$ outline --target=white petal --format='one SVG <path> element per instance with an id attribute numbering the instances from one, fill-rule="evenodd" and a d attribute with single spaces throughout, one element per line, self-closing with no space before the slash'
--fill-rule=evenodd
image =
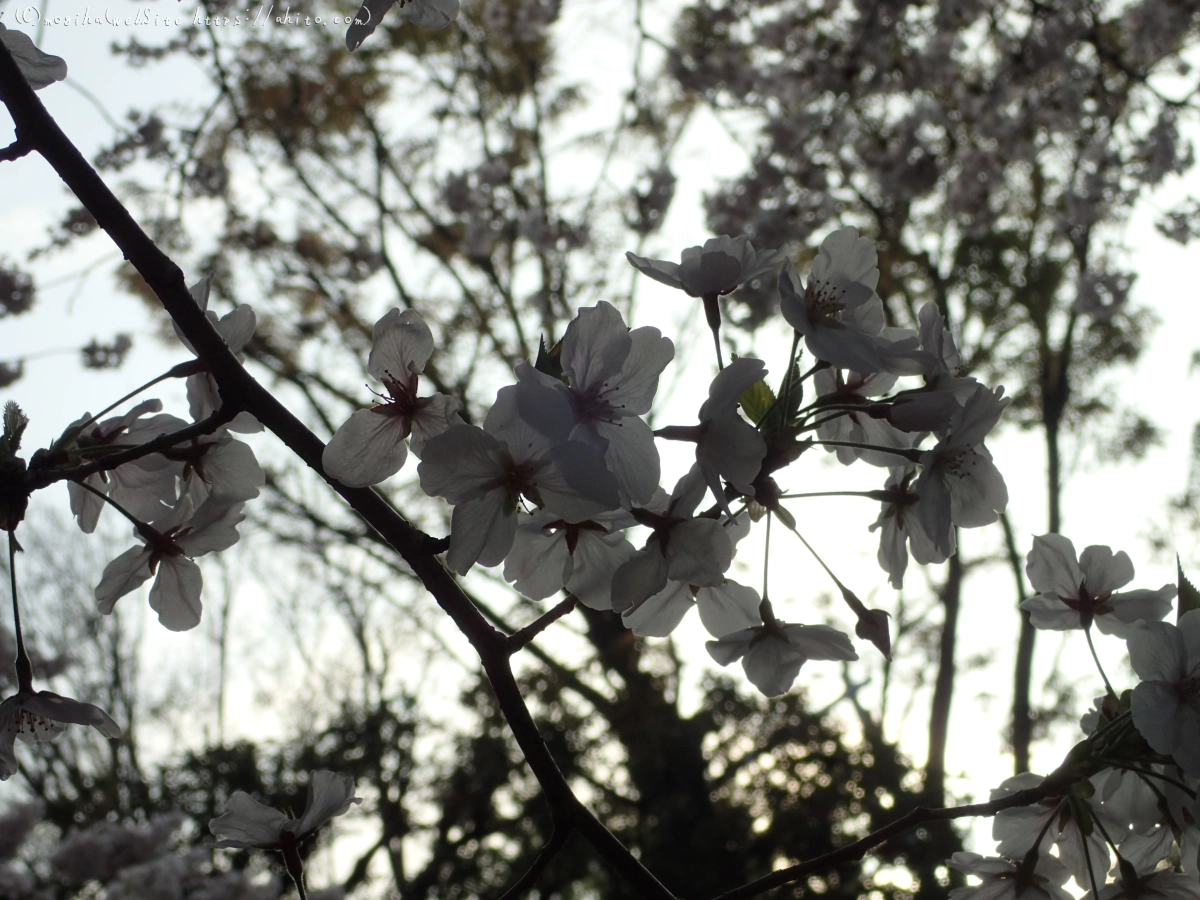
<path id="1" fill-rule="evenodd" d="M 600 389 L 604 382 L 615 380 L 630 353 L 633 343 L 630 333 L 619 311 L 609 303 L 601 301 L 595 307 L 581 308 L 566 330 L 562 344 L 561 362 L 563 370 L 571 379 L 572 388 L 579 393 Z"/>
<path id="2" fill-rule="evenodd" d="M 198 565 L 185 557 L 167 557 L 160 562 L 157 575 L 149 595 L 150 606 L 158 615 L 160 623 L 169 630 L 179 632 L 192 629 L 200 623 L 202 608 L 200 597 L 202 586 L 202 576 Z"/>
<path id="3" fill-rule="evenodd" d="M 209 827 L 213 835 L 228 846 L 257 847 L 263 848 L 279 846 L 280 833 L 289 819 L 282 812 L 266 806 L 242 791 L 236 791 L 229 799 L 226 812 L 210 820 Z"/>
<path id="4" fill-rule="evenodd" d="M 525 596 L 533 600 L 543 600 L 562 589 L 570 571 L 571 557 L 568 552 L 565 533 L 546 534 L 540 527 L 528 524 L 531 517 L 519 514 L 522 521 L 518 526 L 512 547 L 505 561 L 504 578 Z"/>
<path id="5" fill-rule="evenodd" d="M 60 723 L 65 723 L 92 726 L 108 738 L 117 739 L 121 737 L 122 731 L 115 721 L 100 707 L 65 697 L 49 691 L 41 691 L 25 699 L 23 704 L 24 708 L 36 714 Z"/>
<path id="6" fill-rule="evenodd" d="M 420 459 L 426 443 L 432 438 L 444 432 L 453 426 L 465 424 L 459 415 L 463 404 L 455 398 L 440 393 L 436 393 L 429 397 L 420 399 L 420 405 L 411 420 L 411 432 L 409 438 L 409 450 Z"/>
<path id="7" fill-rule="evenodd" d="M 696 603 L 701 621 L 707 631 L 715 637 L 720 638 L 735 632 L 762 625 L 759 613 L 760 597 L 754 589 L 728 579 L 720 585 L 700 588 L 696 596 Z"/>
<path id="8" fill-rule="evenodd" d="M 1032 626 L 1038 629 L 1060 631 L 1078 629 L 1082 629 L 1083 625 L 1080 612 L 1071 608 L 1060 600 L 1058 596 L 1053 594 L 1039 594 L 1022 602 L 1019 607 L 1029 613 Z"/>
<path id="9" fill-rule="evenodd" d="M 1172 602 L 1177 592 L 1175 585 L 1166 584 L 1156 591 L 1148 590 L 1137 590 L 1113 594 L 1106 603 L 1113 609 L 1111 613 L 1098 614 L 1095 620 L 1098 630 L 1105 634 L 1110 634 L 1124 638 L 1131 633 L 1130 625 L 1141 620 L 1161 620 L 1171 611 Z"/>
<path id="10" fill-rule="evenodd" d="M 603 451 L 578 441 L 565 441 L 544 454 L 539 467 L 531 479 L 549 511 L 554 512 L 569 522 L 583 522 L 597 514 L 618 508 L 620 503 L 617 479 L 606 469 Z"/>
<path id="11" fill-rule="evenodd" d="M 322 464 L 327 476 L 348 487 L 359 488 L 379 484 L 400 470 L 407 458 L 407 448 L 403 440 L 409 430 L 409 422 L 406 417 L 388 413 L 396 408 L 390 404 L 357 411 L 339 427 L 323 451 Z"/>
<path id="12" fill-rule="evenodd" d="M 1109 547 L 1101 545 L 1093 545 L 1084 549 L 1080 557 L 1079 564 L 1085 576 L 1088 589 L 1094 597 L 1112 593 L 1130 582 L 1134 576 L 1134 566 L 1124 550 L 1114 554 Z"/>
<path id="13" fill-rule="evenodd" d="M 422 373 L 433 350 L 434 344 L 432 333 L 422 318 L 412 308 L 402 312 L 394 307 L 374 325 L 372 348 L 369 355 L 367 368 L 370 375 L 382 382 L 387 374 L 394 380 L 404 380 L 409 373 Z"/>
<path id="14" fill-rule="evenodd" d="M 809 659 L 824 660 L 854 660 L 858 658 L 852 643 L 847 635 L 827 625 L 810 625 L 790 624 L 782 627 L 790 645 Z"/>
<path id="15" fill-rule="evenodd" d="M 142 546 L 134 546 L 108 564 L 94 593 L 100 613 L 107 615 L 111 613 L 117 599 L 134 590 L 151 577 L 150 564 L 151 554 L 149 548 Z"/>
<path id="16" fill-rule="evenodd" d="M 354 796 L 354 780 L 351 776 L 324 770 L 312 771 L 309 784 L 305 811 L 295 827 L 294 834 L 299 838 L 312 833 L 333 817 L 344 814 L 353 803 L 361 803 L 361 799 Z"/>
<path id="17" fill-rule="evenodd" d="M 516 512 L 502 490 L 492 491 L 477 499 L 455 506 L 452 516 L 450 545 L 446 560 L 452 570 L 463 576 L 477 562 L 485 566 L 493 566 L 502 561 L 511 548 L 517 525 Z"/>
<path id="18" fill-rule="evenodd" d="M 243 304 L 239 306 L 224 316 L 216 323 L 215 328 L 231 351 L 240 358 L 243 349 L 252 337 L 256 328 L 256 315 L 251 307 Z"/>
<path id="19" fill-rule="evenodd" d="M 616 534 L 602 536 L 592 532 L 582 531 L 573 556 L 573 569 L 565 587 L 587 607 L 598 610 L 612 610 L 612 577 L 617 569 L 634 554 L 633 546 L 623 536 Z"/>
<path id="20" fill-rule="evenodd" d="M 762 360 L 748 357 L 741 357 L 733 361 L 718 373 L 710 385 L 707 399 L 700 408 L 699 419 L 703 421 L 735 413 L 740 397 L 751 387 L 764 379 L 768 373 Z"/>
<path id="21" fill-rule="evenodd" d="M 750 648 L 751 643 L 761 632 L 761 628 L 750 628 L 724 636 L 719 640 L 707 641 L 705 645 L 711 657 L 721 666 L 726 666 L 744 656 Z"/>
<path id="22" fill-rule="evenodd" d="M 995 522 L 1007 506 L 1008 498 L 1007 488 L 1002 476 L 984 447 L 980 446 L 973 450 L 960 451 L 959 464 L 966 475 L 947 475 L 945 479 L 951 493 L 951 519 L 953 523 L 962 527 L 977 527 Z"/>
<path id="23" fill-rule="evenodd" d="M 68 482 L 68 486 L 71 511 L 84 534 L 92 534 L 105 504 L 104 500 L 74 482 Z M 97 473 L 87 477 L 85 482 L 103 493 L 107 493 L 108 483 Z"/>
<path id="24" fill-rule="evenodd" d="M 749 648 L 742 660 L 743 668 L 749 680 L 767 697 L 783 696 L 791 688 L 805 660 L 804 656 L 787 643 L 770 634 Z"/>
<path id="25" fill-rule="evenodd" d="M 672 579 L 699 586 L 720 584 L 733 559 L 733 544 L 719 521 L 712 519 L 689 519 L 671 528 L 667 548 L 668 575 Z"/>
<path id="26" fill-rule="evenodd" d="M 814 357 L 839 367 L 867 373 L 879 371 L 884 367 L 874 338 L 852 325 L 837 322 L 811 326 L 805 337 L 806 346 Z"/>
<path id="27" fill-rule="evenodd" d="M 503 443 L 477 426 L 462 425 L 453 427 L 427 442 L 418 471 L 422 489 L 430 496 L 441 496 L 456 505 L 475 499 L 505 482 L 511 458 Z"/>
<path id="28" fill-rule="evenodd" d="M 667 587 L 625 614 L 622 618 L 623 623 L 636 635 L 650 637 L 667 637 L 674 631 L 688 611 L 695 605 L 689 585 L 679 582 L 668 582 Z"/>
<path id="29" fill-rule="evenodd" d="M 1037 591 L 1065 597 L 1077 597 L 1084 578 L 1083 572 L 1077 561 L 1075 548 L 1069 539 L 1059 534 L 1049 534 L 1034 537 L 1033 547 L 1027 557 L 1026 572 L 1032 585 Z"/>
<path id="30" fill-rule="evenodd" d="M 181 531 L 175 542 L 187 556 L 195 558 L 209 553 L 222 551 L 234 545 L 240 539 L 236 527 L 245 517 L 245 502 L 231 502 L 214 496 L 199 507 L 188 523 L 192 530 L 187 532 Z"/>
<path id="31" fill-rule="evenodd" d="M 0 38 L 16 62 L 19 69 L 34 90 L 39 90 L 59 81 L 63 81 L 67 76 L 67 64 L 62 58 L 45 53 L 35 46 L 31 38 L 23 32 L 9 30 L 0 22 Z"/>
<path id="32" fill-rule="evenodd" d="M 650 597 L 661 591 L 667 584 L 667 563 L 657 543 L 652 541 L 647 547 L 636 552 L 614 572 L 612 586 L 612 608 L 622 614 L 636 608 Z"/>
<path id="33" fill-rule="evenodd" d="M 629 332 L 631 346 L 619 373 L 611 381 L 607 397 L 615 408 L 620 408 L 626 416 L 643 415 L 649 411 L 656 393 L 661 373 L 674 357 L 674 346 L 670 339 L 663 337 L 657 328 L 643 326 Z"/>
<path id="34" fill-rule="evenodd" d="M 1170 623 L 1153 621 L 1135 625 L 1126 641 L 1130 663 L 1136 674 L 1144 681 L 1161 681 L 1173 684 L 1183 680 L 1188 674 L 1186 653 L 1183 638 L 1178 628 Z"/>
<path id="35" fill-rule="evenodd" d="M 409 4 L 400 10 L 400 16 L 423 28 L 435 30 L 445 28 L 456 19 L 460 6 L 459 0 L 410 0 Z"/>
<path id="36" fill-rule="evenodd" d="M 628 261 L 639 271 L 656 281 L 682 290 L 683 286 L 680 276 L 680 265 L 672 262 L 641 257 L 627 250 L 626 255 Z"/>

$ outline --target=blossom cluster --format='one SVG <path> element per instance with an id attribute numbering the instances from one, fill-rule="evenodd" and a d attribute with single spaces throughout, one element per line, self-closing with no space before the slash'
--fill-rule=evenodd
<path id="1" fill-rule="evenodd" d="M 1090 646 L 1092 625 L 1103 634 L 1124 638 L 1130 664 L 1140 683 L 1118 695 L 1101 668 L 1099 673 L 1107 690 L 1080 724 L 1086 738 L 1071 751 L 1060 770 L 1046 777 L 1026 772 L 1006 780 L 991 793 L 995 801 L 1029 789 L 1041 795 L 1036 803 L 1001 810 L 994 818 L 995 858 L 959 852 L 949 861 L 950 867 L 981 882 L 951 890 L 952 900 L 1007 900 L 1029 893 L 1042 900 L 1066 900 L 1065 883 L 1072 877 L 1089 899 L 1150 896 L 1188 900 L 1200 898 L 1200 661 L 1200 594 L 1180 575 L 1180 586 L 1118 591 L 1133 579 L 1134 569 L 1128 555 L 1097 544 L 1077 555 L 1073 542 L 1059 534 L 1036 537 L 1025 568 L 1037 594 L 1021 603 L 1035 628 L 1083 631 Z M 1179 593 L 1177 625 L 1164 621 Z"/>
<path id="2" fill-rule="evenodd" d="M 412 450 L 422 490 L 452 505 L 447 565 L 461 576 L 477 565 L 503 567 L 504 577 L 529 598 L 542 601 L 564 590 L 592 609 L 614 611 L 639 636 L 667 636 L 694 606 L 711 637 L 709 653 L 723 665 L 741 658 L 749 679 L 767 695 L 784 694 L 808 659 L 849 660 L 858 658 L 849 636 L 828 625 L 787 624 L 776 619 L 769 598 L 727 576 L 738 543 L 765 514 L 796 528 L 777 475 L 818 443 L 847 465 L 859 462 L 885 470 L 884 486 L 866 495 L 881 500 L 879 563 L 899 588 L 911 552 L 920 563 L 941 562 L 954 552 L 954 529 L 991 524 L 1007 504 L 1007 489 L 983 442 L 1010 401 L 965 375 L 942 314 L 931 304 L 920 312 L 919 330 L 886 327 L 874 243 L 847 226 L 826 237 L 805 280 L 782 252 L 756 250 L 745 237 L 719 237 L 684 251 L 680 264 L 627 254 L 636 270 L 702 301 L 720 352 L 720 298 L 752 278 L 775 277 L 782 314 L 797 340 L 777 395 L 767 384 L 767 364 L 751 357 L 722 360 L 694 423 L 653 429 L 647 423 L 662 373 L 674 358 L 674 344 L 654 327 L 629 328 L 618 309 L 605 302 L 578 311 L 558 343 L 514 370 L 515 382 L 500 389 L 481 425 L 465 423 L 457 401 L 437 393 L 422 398 L 419 379 L 435 347 L 430 329 L 415 311 L 392 309 L 376 323 L 367 369 L 384 386 L 375 405 L 355 413 L 337 430 L 322 456 L 326 475 L 350 488 L 377 484 L 400 470 Z M 656 438 L 694 443 L 694 464 L 666 490 Z M 867 609 L 843 587 L 858 622 L 856 632 L 889 651 L 885 612 Z M 802 377 L 797 356 L 801 341 L 815 362 Z M 801 406 L 809 376 L 815 399 Z M 894 390 L 901 376 L 914 379 L 905 390 Z"/>

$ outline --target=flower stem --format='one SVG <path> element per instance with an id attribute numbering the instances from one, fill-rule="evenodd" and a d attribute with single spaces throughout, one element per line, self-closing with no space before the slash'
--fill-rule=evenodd
<path id="1" fill-rule="evenodd" d="M 768 574 L 770 554 L 771 522 L 774 515 L 768 511 L 766 530 L 766 534 L 763 571 L 763 580 L 762 599 L 768 598 Z"/>
<path id="2" fill-rule="evenodd" d="M 18 693 L 25 692 L 32 692 L 32 666 L 24 644 L 20 619 L 15 567 L 16 552 L 21 548 L 11 530 L 8 534 L 10 580 L 12 596 L 16 650 L 15 666 L 18 686 Z"/>
<path id="3" fill-rule="evenodd" d="M 703 295 L 702 300 L 707 322 L 712 332 L 719 370 L 723 370 L 724 366 L 720 338 L 721 315 L 718 295 L 714 293 Z"/>
<path id="4" fill-rule="evenodd" d="M 898 448 L 848 441 L 828 440 L 824 441 L 818 440 L 813 444 L 825 446 L 843 446 L 866 450 L 871 450 L 883 452 L 902 457 L 912 462 L 919 462 L 923 451 L 912 449 L 907 450 Z"/>
<path id="5" fill-rule="evenodd" d="M 140 393 L 161 382 L 174 377 L 184 377 L 204 371 L 203 363 L 198 360 L 192 360 L 175 366 L 125 395 L 83 423 L 80 427 L 80 432 L 108 413 Z"/>
<path id="6" fill-rule="evenodd" d="M 823 492 L 813 492 L 782 494 L 779 499 L 791 499 L 817 497 L 846 496 L 854 496 L 880 500 L 885 499 L 879 495 L 884 492 L 876 491 L 825 491 Z"/>
<path id="7" fill-rule="evenodd" d="M 1093 659 L 1105 685 L 1108 694 L 1116 699 L 1117 695 L 1112 687 L 1101 664 L 1095 649 L 1091 635 L 1091 629 L 1088 627 L 1084 629 L 1087 643 Z"/>

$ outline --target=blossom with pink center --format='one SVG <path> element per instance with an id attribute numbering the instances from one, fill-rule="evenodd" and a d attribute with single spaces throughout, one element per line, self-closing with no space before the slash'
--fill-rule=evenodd
<path id="1" fill-rule="evenodd" d="M 971 397 L 955 415 L 946 431 L 932 449 L 921 454 L 919 461 L 923 468 L 914 488 L 921 499 L 919 511 L 921 522 L 937 553 L 948 557 L 953 550 L 953 526 L 976 527 L 993 523 L 1006 507 L 1008 498 L 1006 485 L 983 442 L 1012 399 L 1003 397 L 1003 387 L 992 392 L 978 384 Z"/>
<path id="2" fill-rule="evenodd" d="M 305 809 L 300 818 L 293 818 L 256 800 L 245 792 L 237 791 L 229 798 L 226 812 L 210 820 L 209 829 L 219 839 L 214 848 L 280 850 L 290 841 L 294 846 L 302 842 L 331 819 L 348 811 L 351 805 L 361 803 L 361 799 L 354 796 L 354 781 L 352 777 L 325 770 L 311 772 Z"/>
<path id="3" fill-rule="evenodd" d="M 623 504 L 647 503 L 659 485 L 660 461 L 652 432 L 641 416 L 650 410 L 661 373 L 674 356 L 674 345 L 654 327 L 628 329 L 619 311 L 606 301 L 580 310 L 563 335 L 560 361 L 569 385 L 524 363 L 517 367 L 518 410 L 527 423 L 547 438 L 559 434 L 565 421 L 569 439 L 587 444 L 603 454 L 605 467 L 616 477 Z"/>
<path id="4" fill-rule="evenodd" d="M 727 634 L 722 639 L 705 642 L 710 656 L 723 667 L 741 658 L 746 677 L 767 697 L 781 696 L 790 690 L 804 663 L 810 660 L 854 660 L 858 658 L 851 642 L 845 634 L 829 626 L 780 623 L 766 608 L 764 612 L 764 624 Z"/>
<path id="5" fill-rule="evenodd" d="M 18 765 L 15 753 L 16 739 L 31 743 L 52 740 L 64 731 L 65 724 L 91 725 L 108 739 L 121 738 L 122 731 L 115 721 L 103 710 L 95 705 L 74 700 L 49 691 L 35 691 L 26 687 L 0 703 L 0 781 L 6 780 L 17 771 Z"/>
<path id="6" fill-rule="evenodd" d="M 338 429 L 322 453 L 322 465 L 329 477 L 348 487 L 364 487 L 380 483 L 399 471 L 406 460 L 409 447 L 419 458 L 426 441 L 462 421 L 458 415 L 461 405 L 458 401 L 438 393 L 426 398 L 417 397 L 418 379 L 433 351 L 433 335 L 423 319 L 414 311 L 393 308 L 376 323 L 373 330 L 373 344 L 368 360 L 368 372 L 383 384 L 387 393 L 378 395 L 383 403 L 353 413 Z"/>
<path id="7" fill-rule="evenodd" d="M 1077 561 L 1075 548 L 1070 540 L 1058 533 L 1035 537 L 1026 568 L 1031 584 L 1039 593 L 1021 603 L 1021 608 L 1029 612 L 1033 627 L 1050 630 L 1088 629 L 1093 622 L 1101 633 L 1127 637 L 1133 624 L 1141 620 L 1158 620 L 1167 615 L 1177 591 L 1174 585 L 1167 584 L 1154 591 L 1144 589 L 1119 593 L 1115 591 L 1133 579 L 1134 568 L 1127 554 L 1122 551 L 1115 554 L 1106 545 L 1087 546 Z"/>
<path id="8" fill-rule="evenodd" d="M 817 358 L 838 367 L 868 373 L 882 370 L 883 364 L 876 338 L 884 324 L 882 302 L 875 291 L 879 276 L 874 241 L 860 236 L 854 227 L 844 227 L 827 236 L 822 243 L 807 282 L 803 283 L 790 262 L 785 265 L 779 280 L 782 313 L 785 319 L 805 341 L 807 348 Z"/>
<path id="9" fill-rule="evenodd" d="M 568 439 L 573 424 L 568 416 L 539 422 L 550 434 L 539 432 L 518 413 L 518 385 L 502 388 L 482 427 L 457 425 L 430 439 L 418 471 L 422 489 L 429 495 L 443 497 L 454 506 L 447 563 L 455 571 L 463 575 L 476 563 L 492 567 L 505 559 L 513 545 L 518 522 L 517 511 L 522 498 L 566 522 L 579 523 L 619 507 L 617 480 L 605 469 L 603 451 L 581 441 Z"/>
<path id="10" fill-rule="evenodd" d="M 190 501 L 182 502 L 172 516 L 155 527 L 139 526 L 135 534 L 145 543 L 131 548 L 108 564 L 94 593 L 101 614 L 110 614 L 119 598 L 132 591 L 151 578 L 155 578 L 149 597 L 150 607 L 158 613 L 160 623 L 171 631 L 183 631 L 196 627 L 201 619 L 202 574 L 194 559 L 208 553 L 224 550 L 236 543 L 239 537 L 235 527 L 244 519 L 243 502 L 231 504 L 214 497 L 192 512 Z"/>

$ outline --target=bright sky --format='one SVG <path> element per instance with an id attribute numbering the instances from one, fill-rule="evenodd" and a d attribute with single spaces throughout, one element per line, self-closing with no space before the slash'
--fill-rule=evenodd
<path id="1" fill-rule="evenodd" d="M 1165 442 L 1138 464 L 1097 465 L 1095 448 L 1067 446 L 1068 473 L 1063 530 L 1079 549 L 1096 542 L 1128 551 L 1138 572 L 1133 587 L 1155 587 L 1174 580 L 1174 559 L 1152 557 L 1146 536 L 1167 525 L 1166 503 L 1186 485 L 1192 427 L 1200 409 L 1191 397 L 1189 367 L 1200 319 L 1190 273 L 1195 251 L 1174 246 L 1152 229 L 1155 211 L 1200 188 L 1199 176 L 1173 181 L 1137 209 L 1128 227 L 1129 267 L 1139 274 L 1132 300 L 1153 308 L 1162 321 L 1138 369 L 1111 375 L 1114 390 L 1164 429 Z M 83 410 L 97 411 L 122 393 L 184 358 L 185 351 L 158 343 L 140 303 L 115 290 L 111 274 L 119 257 L 96 240 L 85 249 L 32 264 L 40 292 L 36 313 L 3 321 L 0 357 L 28 356 L 26 377 L 0 397 L 17 399 L 32 418 L 25 450 L 46 444 Z M 992 567 L 967 581 L 958 658 L 987 655 L 992 663 L 961 677 L 947 762 L 953 792 L 978 799 L 1012 771 L 996 723 L 1006 721 L 1016 632 L 1012 578 L 1006 567 Z M 39 96 L 87 155 L 112 134 L 103 114 L 71 84 L 85 84 L 117 120 L 127 107 L 191 96 L 197 71 L 184 61 L 146 71 L 129 71 L 113 64 L 106 47 L 113 40 L 155 39 L 163 26 L 47 26 L 42 47 L 69 60 L 72 82 L 42 91 Z M 878 514 L 874 503 L 852 500 L 795 502 L 801 530 L 867 604 L 894 609 L 895 597 L 874 561 L 875 537 L 865 530 Z M 664 229 L 646 251 L 670 259 L 706 238 L 698 197 L 715 179 L 738 174 L 746 162 L 721 125 L 702 113 L 692 124 L 676 161 L 680 188 Z M 645 279 L 638 285 L 638 325 L 654 323 L 677 342 L 680 363 L 663 381 L 675 422 L 692 422 L 711 373 L 711 348 L 700 318 L 679 293 Z M 21 262 L 71 204 L 48 166 L 36 156 L 0 165 L 0 256 Z M 564 56 L 596 75 L 596 101 L 606 110 L 627 76 L 627 1 L 600 0 L 572 5 L 559 31 L 567 46 Z M 1022 554 L 1045 528 L 1044 453 L 1036 438 L 1009 433 L 988 445 L 1008 483 L 1012 516 Z M 791 537 L 779 528 L 773 538 L 785 540 L 771 568 L 771 595 L 782 618 L 812 622 L 826 615 L 810 602 L 832 586 Z M 1084 684 L 1087 698 L 1101 691 L 1080 634 L 1071 634 L 1064 649 L 1058 636 L 1039 636 L 1038 681 L 1049 672 L 1057 653 L 1063 677 Z M 212 642 L 194 634 L 170 635 L 151 622 L 146 653 L 149 661 L 186 660 L 211 673 L 215 658 Z M 791 489 L 878 487 L 883 474 L 805 460 L 806 466 L 786 479 Z M 117 331 L 133 331 L 136 346 L 123 370 L 97 373 L 80 370 L 74 350 L 94 337 L 108 339 Z M 924 759 L 926 692 L 906 719 L 897 701 L 885 726 L 914 759 Z M 699 620 L 691 615 L 678 632 L 693 692 L 707 663 Z M 138 13 L 194 15 L 192 2 L 145 5 L 103 0 L 89 12 L 120 20 Z M 754 346 L 776 376 L 783 370 L 789 339 L 780 329 L 763 329 Z M 263 648 L 268 624 L 252 615 L 257 597 L 238 598 L 245 652 Z M 1098 649 L 1118 690 L 1132 685 L 1121 642 L 1101 637 Z M 799 677 L 819 701 L 839 690 L 838 670 L 812 662 Z M 761 588 L 761 528 L 742 546 L 740 580 Z M 1064 734 L 1036 746 L 1034 771 L 1053 769 L 1077 734 Z M 974 557 L 1001 546 L 998 527 L 965 533 L 963 545 Z M 1185 564 L 1200 572 L 1200 548 L 1193 533 L 1170 535 Z M 669 488 L 687 464 L 676 446 L 665 450 L 663 484 Z M 86 0 L 50 0 L 49 15 L 84 15 Z M 183 414 L 182 392 L 174 385 L 155 392 L 171 411 Z M 0 21 L 15 28 L 27 7 L 4 0 Z M 909 568 L 910 602 L 920 603 L 920 574 Z M 64 489 L 37 500 L 67 508 Z M 854 670 L 857 677 L 876 670 L 873 656 Z M 651 31 L 667 34 L 661 11 L 650 22 Z M 990 852 L 984 824 L 973 849 Z M 848 629 L 853 624 L 836 606 L 829 613 Z M 0 146 L 8 143 L 11 131 L 0 124 Z M 247 694 L 267 686 L 247 681 Z M 573 178 L 565 169 L 552 178 Z"/>

